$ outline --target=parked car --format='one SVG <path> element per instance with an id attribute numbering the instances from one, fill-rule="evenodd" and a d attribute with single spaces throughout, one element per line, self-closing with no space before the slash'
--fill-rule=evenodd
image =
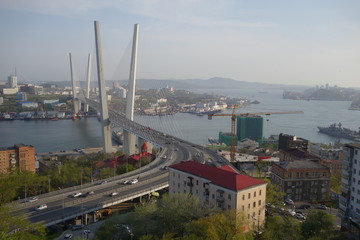
<path id="1" fill-rule="evenodd" d="M 286 199 L 285 202 L 287 205 L 293 205 L 294 204 L 293 200 L 289 199 Z"/>
<path id="2" fill-rule="evenodd" d="M 47 205 L 46 204 L 42 204 L 38 206 L 35 208 L 36 211 L 40 211 L 46 209 L 47 209 Z"/>
<path id="3" fill-rule="evenodd" d="M 80 196 L 83 194 L 80 192 L 78 192 L 71 195 L 73 196 L 71 197 L 75 198 Z"/>
<path id="4" fill-rule="evenodd" d="M 71 228 L 71 230 L 78 230 L 83 228 L 85 226 L 82 224 L 76 224 L 78 225 L 73 225 Z"/>
<path id="5" fill-rule="evenodd" d="M 300 209 L 307 209 L 311 208 L 311 206 L 307 204 L 304 204 L 299 207 L 297 208 Z"/>
<path id="6" fill-rule="evenodd" d="M 71 239 L 73 235 L 71 234 L 66 234 L 64 238 L 65 239 Z"/>
<path id="7" fill-rule="evenodd" d="M 319 205 L 314 207 L 317 209 L 325 210 L 328 208 L 324 205 Z"/>
<path id="8" fill-rule="evenodd" d="M 295 217 L 298 218 L 300 220 L 306 220 L 306 218 L 303 214 L 297 213 L 296 212 Z"/>
<path id="9" fill-rule="evenodd" d="M 130 180 L 125 180 L 121 183 L 123 184 L 125 184 L 123 185 L 129 184 Z"/>
<path id="10" fill-rule="evenodd" d="M 90 234 L 91 231 L 87 229 L 86 228 L 83 232 L 83 234 Z"/>
<path id="11" fill-rule="evenodd" d="M 296 214 L 296 212 L 290 209 L 288 209 L 288 213 L 292 216 L 295 216 Z"/>
<path id="12" fill-rule="evenodd" d="M 38 201 L 38 198 L 36 197 L 31 197 L 29 200 L 29 202 L 34 202 Z"/>
<path id="13" fill-rule="evenodd" d="M 114 192 L 110 194 L 111 197 L 115 196 L 119 194 L 118 192 Z"/>

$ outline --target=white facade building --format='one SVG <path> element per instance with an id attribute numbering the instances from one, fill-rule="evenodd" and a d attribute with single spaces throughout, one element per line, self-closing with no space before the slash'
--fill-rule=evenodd
<path id="1" fill-rule="evenodd" d="M 345 144 L 344 148 L 344 152 L 343 169 L 341 183 L 341 193 L 339 197 L 339 212 L 342 218 L 341 224 L 343 228 L 347 229 L 351 235 L 360 240 L 360 143 L 353 143 L 351 144 Z"/>

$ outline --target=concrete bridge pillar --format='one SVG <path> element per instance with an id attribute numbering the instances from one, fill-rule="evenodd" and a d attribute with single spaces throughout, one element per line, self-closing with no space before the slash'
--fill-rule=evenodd
<path id="1" fill-rule="evenodd" d="M 124 153 L 128 156 L 132 155 L 136 153 L 135 146 L 135 144 L 136 136 L 125 130 L 123 130 L 123 138 L 124 136 L 123 144 L 123 149 Z"/>

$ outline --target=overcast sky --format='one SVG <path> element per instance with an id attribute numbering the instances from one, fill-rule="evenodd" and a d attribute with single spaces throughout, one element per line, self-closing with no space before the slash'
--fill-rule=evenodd
<path id="1" fill-rule="evenodd" d="M 6 81 L 8 75 L 13 74 L 16 66 L 19 81 L 66 81 L 70 79 L 69 52 L 73 55 L 78 78 L 83 81 L 86 70 L 87 54 L 94 53 L 95 46 L 94 33 L 94 20 L 99 20 L 103 53 L 105 79 L 109 80 L 124 79 L 128 77 L 129 48 L 135 23 L 140 23 L 139 41 L 138 78 L 147 79 L 182 79 L 193 78 L 206 79 L 217 76 L 252 82 L 312 85 L 321 85 L 326 83 L 347 87 L 360 87 L 360 1 L 306 0 L 297 1 L 285 0 L 280 1 L 234 0 L 0 0 L 0 81 Z"/>

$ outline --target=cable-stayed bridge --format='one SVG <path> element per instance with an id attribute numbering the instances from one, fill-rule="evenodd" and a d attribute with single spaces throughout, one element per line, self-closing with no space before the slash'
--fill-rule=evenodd
<path id="1" fill-rule="evenodd" d="M 127 109 L 125 114 L 108 108 L 105 87 L 105 83 L 102 74 L 101 51 L 98 36 L 98 23 L 95 21 L 95 28 L 97 48 L 97 55 L 98 77 L 100 93 L 99 99 L 89 99 L 89 83 L 86 91 L 79 91 L 83 94 L 75 94 L 76 85 L 74 80 L 73 71 L 73 67 L 70 54 L 70 59 L 73 90 L 74 109 L 75 113 L 79 112 L 82 102 L 86 110 L 88 106 L 96 110 L 101 114 L 101 122 L 103 134 L 104 148 L 104 152 L 111 150 L 110 127 L 112 125 L 124 129 L 124 151 L 129 155 L 135 153 L 135 138 L 138 137 L 138 144 L 140 147 L 142 142 L 147 142 L 158 146 L 161 150 L 154 161 L 149 164 L 134 171 L 119 176 L 115 176 L 108 179 L 56 191 L 45 194 L 39 195 L 37 202 L 28 202 L 27 199 L 14 202 L 15 207 L 14 214 L 25 214 L 31 222 L 42 222 L 47 226 L 53 225 L 76 217 L 85 216 L 84 220 L 85 224 L 89 216 L 94 216 L 96 211 L 123 202 L 137 198 L 168 187 L 168 172 L 162 168 L 178 162 L 190 160 L 195 158 L 202 162 L 208 161 L 208 163 L 218 166 L 228 165 L 227 160 L 214 152 L 203 147 L 184 140 L 161 132 L 133 121 L 133 112 L 135 88 L 136 57 L 134 55 L 136 47 L 133 46 L 133 53 L 130 74 L 130 87 L 127 102 Z M 70 196 L 77 192 L 95 192 L 84 198 L 75 198 Z M 138 183 L 132 185 L 122 184 L 124 180 L 132 179 L 134 178 L 139 179 Z M 34 208 L 41 204 L 47 204 L 47 209 L 35 212 Z M 134 34 L 134 38 L 137 37 L 138 26 L 135 25 Z M 111 193 L 117 193 L 115 196 Z M 88 68 L 92 65 L 89 63 Z"/>

